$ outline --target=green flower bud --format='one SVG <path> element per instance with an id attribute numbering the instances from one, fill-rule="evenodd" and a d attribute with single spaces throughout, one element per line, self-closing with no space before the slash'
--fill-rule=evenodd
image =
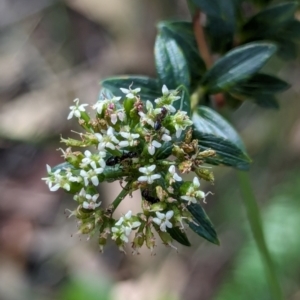
<path id="1" fill-rule="evenodd" d="M 146 225 L 146 230 L 145 239 L 147 248 L 151 250 L 151 252 L 152 252 L 155 246 L 155 240 L 154 235 L 151 229 L 151 227 L 149 224 L 147 227 Z"/>

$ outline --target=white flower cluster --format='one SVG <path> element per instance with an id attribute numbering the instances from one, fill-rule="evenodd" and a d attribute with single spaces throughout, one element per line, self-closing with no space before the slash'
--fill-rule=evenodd
<path id="1" fill-rule="evenodd" d="M 164 244 L 171 244 L 166 236 L 169 228 L 177 226 L 184 230 L 182 220 L 191 218 L 182 202 L 195 203 L 200 199 L 205 198 L 205 194 L 200 189 L 200 182 L 196 176 L 191 183 L 184 183 L 177 169 L 181 162 L 188 160 L 190 156 L 189 152 L 171 160 L 160 154 L 165 152 L 170 154 L 173 148 L 172 140 L 177 140 L 182 136 L 183 132 L 192 122 L 185 111 L 177 110 L 176 102 L 181 98 L 176 90 L 170 90 L 164 85 L 162 89 L 162 96 L 152 102 L 148 100 L 144 102 L 139 97 L 140 88 L 130 89 L 120 88 L 126 97 L 121 101 L 122 97 L 116 97 L 100 100 L 93 106 L 96 116 L 93 120 L 85 110 L 87 104 L 79 104 L 79 99 L 74 99 L 75 105 L 71 106 L 68 119 L 76 117 L 86 133 L 80 135 L 81 140 L 62 140 L 70 147 L 90 147 L 90 150 L 72 152 L 70 148 L 62 152 L 67 164 L 58 166 L 54 171 L 47 165 L 48 177 L 43 178 L 51 191 L 56 191 L 61 188 L 75 195 L 74 200 L 78 202 L 78 209 L 71 214 L 80 219 L 81 233 L 88 233 L 95 229 L 100 228 L 99 245 L 104 246 L 108 234 L 121 247 L 128 242 L 131 232 L 138 229 L 136 237 L 136 246 L 140 247 L 146 239 L 148 248 L 152 248 L 153 238 L 151 234 L 143 233 L 144 228 L 155 227 L 158 232 L 166 234 Z M 112 211 L 102 209 L 97 188 L 102 181 L 126 180 L 128 189 L 127 194 L 139 188 L 143 191 L 142 195 L 147 204 L 144 208 L 144 216 L 132 216 L 131 210 L 117 221 L 111 217 L 120 201 L 117 197 L 111 206 Z M 175 146 L 180 149 L 180 141 Z"/>

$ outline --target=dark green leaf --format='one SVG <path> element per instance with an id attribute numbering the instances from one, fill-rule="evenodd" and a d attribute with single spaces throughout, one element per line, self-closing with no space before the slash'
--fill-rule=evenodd
<path id="1" fill-rule="evenodd" d="M 261 43 L 250 43 L 236 48 L 217 61 L 212 67 L 204 76 L 201 83 L 207 88 L 208 92 L 213 93 L 217 93 L 223 90 L 229 89 L 237 83 L 249 77 L 258 71 L 276 51 L 276 46 L 270 43 Z"/>
<path id="2" fill-rule="evenodd" d="M 170 228 L 167 228 L 167 232 L 169 233 L 171 237 L 179 243 L 185 246 L 191 246 L 191 245 L 185 233 L 180 230 L 179 227 L 174 227 Z"/>
<path id="3" fill-rule="evenodd" d="M 154 53 L 155 51 L 155 58 L 156 68 L 159 79 L 161 85 L 165 84 L 169 89 L 176 89 L 180 85 L 185 85 L 189 90 L 190 84 L 190 77 L 188 68 L 186 60 L 181 49 L 174 39 L 168 35 L 160 31 L 156 39 Z"/>
<path id="4" fill-rule="evenodd" d="M 270 95 L 258 95 L 254 97 L 253 101 L 258 105 L 264 108 L 273 109 L 279 109 L 279 104 L 277 100 L 274 96 Z"/>
<path id="5" fill-rule="evenodd" d="M 285 39 L 286 38 L 278 38 L 274 41 L 277 42 L 278 48 L 278 55 L 281 59 L 286 60 L 292 60 L 296 59 L 297 55 L 297 45 L 293 41 Z"/>
<path id="6" fill-rule="evenodd" d="M 239 135 L 231 125 L 220 115 L 215 111 L 205 106 L 200 106 L 197 110 L 193 115 L 192 119 L 195 127 L 199 133 L 206 134 L 211 134 L 215 136 L 226 140 L 236 145 L 240 150 L 245 151 L 244 145 Z"/>
<path id="7" fill-rule="evenodd" d="M 284 26 L 284 23 L 291 21 L 294 17 L 298 4 L 295 2 L 288 2 L 286 3 L 281 3 L 275 6 L 266 9 L 260 12 L 254 16 L 244 25 L 243 30 L 248 36 L 250 35 L 254 37 L 268 37 L 275 34 L 279 31 L 281 26 Z M 276 21 L 276 24 L 273 22 Z"/>
<path id="8" fill-rule="evenodd" d="M 218 239 L 217 234 L 209 218 L 206 214 L 203 208 L 198 204 L 193 204 L 193 203 L 187 206 L 187 207 L 189 211 L 192 215 L 194 219 L 195 223 L 191 222 L 189 223 L 189 227 L 196 233 L 200 236 L 213 243 L 219 245 L 220 243 Z"/>
<path id="9" fill-rule="evenodd" d="M 124 93 L 121 92 L 120 88 L 125 88 L 129 89 L 130 84 L 132 89 L 140 87 L 141 89 L 140 96 L 143 101 L 149 100 L 153 102 L 155 98 L 161 97 L 162 93 L 161 90 L 162 86 L 158 82 L 157 80 L 149 77 L 143 76 L 119 76 L 117 77 L 113 77 L 106 79 L 101 82 L 102 87 L 110 90 L 113 95 L 118 96 L 124 96 Z"/>
<path id="10" fill-rule="evenodd" d="M 208 134 L 199 132 L 196 128 L 194 128 L 193 135 L 194 139 L 198 139 L 198 144 L 201 150 L 212 149 L 216 151 L 217 157 L 207 158 L 205 162 L 216 165 L 225 165 L 229 166 L 234 167 L 241 170 L 249 170 L 249 165 L 251 161 L 247 154 L 239 147 L 233 143 L 221 137 L 216 136 L 212 134 Z"/>
<path id="11" fill-rule="evenodd" d="M 198 48 L 193 30 L 193 26 L 191 22 L 161 22 L 158 26 L 160 31 L 167 35 L 168 35 L 174 39 L 180 47 L 186 59 L 188 66 L 190 74 L 191 82 L 191 92 L 195 89 L 199 83 L 206 69 L 204 62 L 200 56 Z"/>
<path id="12" fill-rule="evenodd" d="M 258 73 L 253 76 L 247 80 L 239 83 L 230 90 L 231 93 L 235 93 L 244 95 L 267 94 L 272 94 L 285 91 L 286 90 L 291 86 L 286 82 L 278 78 L 271 75 L 265 74 L 260 74 Z"/>
<path id="13" fill-rule="evenodd" d="M 184 86 L 183 86 L 178 87 L 178 88 L 181 98 L 173 103 L 173 106 L 177 109 L 175 110 L 179 110 L 187 112 L 188 116 L 191 116 L 191 102 L 189 93 L 186 87 Z"/>
<path id="14" fill-rule="evenodd" d="M 300 22 L 295 20 L 291 20 L 286 26 L 280 28 L 279 31 L 279 36 L 283 37 L 286 39 L 297 41 L 299 42 L 300 36 Z"/>
<path id="15" fill-rule="evenodd" d="M 219 0 L 193 0 L 194 3 L 204 12 L 208 15 L 211 16 L 219 17 L 223 14 L 222 13 L 220 5 Z"/>

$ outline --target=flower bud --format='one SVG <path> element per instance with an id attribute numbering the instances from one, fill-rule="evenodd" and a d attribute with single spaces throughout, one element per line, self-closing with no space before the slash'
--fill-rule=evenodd
<path id="1" fill-rule="evenodd" d="M 151 213 L 152 212 L 161 211 L 165 209 L 166 209 L 167 205 L 165 202 L 157 202 L 159 203 L 152 204 L 150 208 Z"/>
<path id="2" fill-rule="evenodd" d="M 149 224 L 147 227 L 146 225 L 146 230 L 145 239 L 147 248 L 151 250 L 152 253 L 155 246 L 155 240 L 154 235 L 151 229 L 151 227 Z"/>
<path id="3" fill-rule="evenodd" d="M 212 172 L 207 169 L 199 168 L 197 168 L 194 170 L 197 175 L 201 178 L 212 183 L 214 183 L 214 176 Z"/>
<path id="4" fill-rule="evenodd" d="M 88 234 L 92 232 L 95 227 L 95 223 L 93 222 L 85 222 L 81 224 L 80 224 L 78 233 L 84 234 Z"/>

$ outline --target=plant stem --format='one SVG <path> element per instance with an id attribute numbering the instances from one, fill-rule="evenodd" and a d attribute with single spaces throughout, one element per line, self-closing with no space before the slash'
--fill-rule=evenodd
<path id="1" fill-rule="evenodd" d="M 124 198 L 128 195 L 130 191 L 129 187 L 131 183 L 132 182 L 128 182 L 124 188 L 122 190 L 117 197 L 113 202 L 111 205 L 112 212 L 112 214 Z"/>
<path id="2" fill-rule="evenodd" d="M 258 205 L 250 182 L 249 176 L 248 172 L 238 171 L 238 178 L 241 192 L 251 229 L 257 247 L 260 253 L 265 269 L 266 275 L 269 285 L 273 300 L 282 300 L 284 299 L 279 281 L 277 277 L 275 267 L 271 256 L 267 246 L 263 230 L 263 226 Z"/>
<path id="3" fill-rule="evenodd" d="M 210 68 L 213 63 L 213 60 L 210 53 L 208 45 L 206 40 L 204 31 L 201 22 L 201 11 L 198 9 L 193 17 L 193 28 L 195 37 L 199 51 L 204 62 L 208 70 Z"/>

